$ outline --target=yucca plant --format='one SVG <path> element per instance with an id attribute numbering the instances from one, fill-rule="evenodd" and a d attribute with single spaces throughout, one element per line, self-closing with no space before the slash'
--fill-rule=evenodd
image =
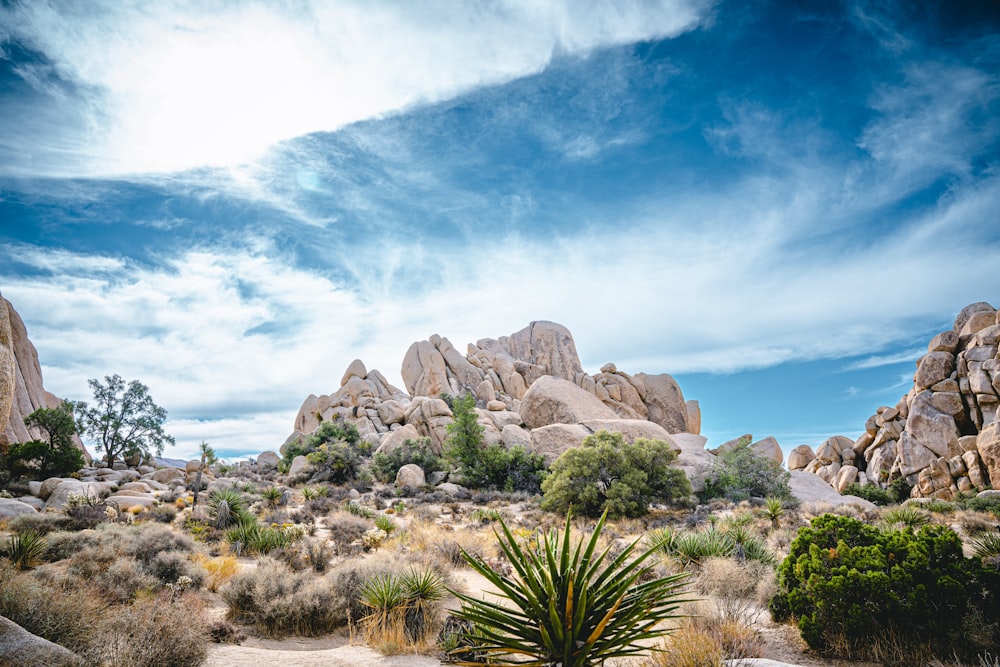
<path id="1" fill-rule="evenodd" d="M 225 529 L 237 523 L 243 511 L 243 503 L 241 495 L 232 487 L 218 491 L 213 491 L 207 502 L 209 516 L 216 529 Z"/>
<path id="2" fill-rule="evenodd" d="M 1000 559 L 1000 533 L 992 532 L 988 533 L 983 533 L 973 538 L 970 543 L 973 552 L 976 557 L 981 559 L 994 561 Z"/>
<path id="3" fill-rule="evenodd" d="M 646 537 L 646 543 L 648 547 L 669 555 L 673 553 L 675 542 L 678 534 L 669 527 L 662 527 L 664 528 L 654 529 L 649 532 Z"/>
<path id="4" fill-rule="evenodd" d="M 442 577 L 435 571 L 431 569 L 409 569 L 402 576 L 402 583 L 406 592 L 407 602 L 405 613 L 405 630 L 407 639 L 412 642 L 421 642 L 425 640 L 432 630 L 439 603 L 446 591 Z"/>
<path id="5" fill-rule="evenodd" d="M 496 587 L 506 599 L 504 605 L 453 592 L 463 605 L 453 614 L 476 625 L 474 645 L 462 651 L 466 656 L 478 653 L 479 657 L 461 660 L 464 665 L 506 664 L 572 667 L 592 667 L 612 658 L 632 657 L 647 652 L 649 640 L 671 632 L 661 622 L 676 618 L 685 575 L 656 578 L 646 561 L 656 552 L 655 546 L 635 555 L 638 539 L 612 558 L 608 548 L 597 554 L 597 544 L 607 517 L 607 511 L 597 523 L 589 539 L 576 541 L 571 538 L 571 521 L 568 515 L 561 539 L 557 531 L 541 534 L 533 547 L 524 548 L 502 519 L 498 522 L 502 533 L 496 533 L 501 549 L 514 571 L 514 576 L 505 576 L 478 556 L 462 553 L 469 565 Z"/>
<path id="6" fill-rule="evenodd" d="M 890 528 L 894 528 L 900 526 L 907 528 L 915 529 L 926 525 L 931 522 L 931 517 L 928 513 L 909 504 L 905 504 L 897 507 L 888 508 L 882 512 L 881 520 L 884 525 Z"/>
<path id="7" fill-rule="evenodd" d="M 780 520 L 785 514 L 784 502 L 782 498 L 772 496 L 765 499 L 765 504 L 761 511 L 762 516 L 770 520 L 771 524 L 771 530 L 774 531 L 778 530 L 780 526 Z"/>
<path id="8" fill-rule="evenodd" d="M 384 514 L 380 514 L 376 516 L 374 521 L 375 527 L 383 531 L 388 535 L 391 535 L 396 530 L 397 526 L 396 522 L 389 516 Z"/>
<path id="9" fill-rule="evenodd" d="M 375 511 L 358 503 L 349 500 L 346 504 L 346 509 L 350 514 L 367 519 L 375 519 L 376 515 Z"/>
<path id="10" fill-rule="evenodd" d="M 318 490 L 312 487 L 306 486 L 301 489 L 301 493 L 304 501 L 309 501 L 315 499 L 320 495 Z"/>
<path id="11" fill-rule="evenodd" d="M 16 568 L 20 570 L 29 569 L 40 563 L 48 547 L 47 543 L 40 533 L 29 529 L 14 534 L 9 537 L 6 550 L 7 557 Z"/>
<path id="12" fill-rule="evenodd" d="M 398 647 L 405 643 L 405 615 L 407 603 L 406 589 L 401 579 L 393 573 L 377 574 L 365 581 L 359 592 L 359 600 L 369 610 L 362 622 L 366 642 L 370 645 L 380 645 L 393 644 Z"/>
<path id="13" fill-rule="evenodd" d="M 272 486 L 264 489 L 261 492 L 262 497 L 266 506 L 269 508 L 273 509 L 284 503 L 285 494 L 284 490 L 276 486 Z"/>
<path id="14" fill-rule="evenodd" d="M 733 555 L 736 549 L 736 542 L 728 535 L 712 526 L 704 530 L 693 532 L 685 532 L 678 535 L 674 543 L 672 556 L 678 560 L 683 566 L 697 565 L 710 558 L 717 557 L 729 557 Z"/>

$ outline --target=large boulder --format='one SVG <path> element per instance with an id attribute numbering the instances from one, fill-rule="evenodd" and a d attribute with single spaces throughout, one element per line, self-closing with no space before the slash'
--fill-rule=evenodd
<path id="1" fill-rule="evenodd" d="M 0 666 L 23 667 L 82 667 L 85 663 L 80 657 L 61 646 L 29 632 L 5 617 L 0 616 Z"/>
<path id="2" fill-rule="evenodd" d="M 532 429 L 557 424 L 574 424 L 589 420 L 617 420 L 618 415 L 593 395 L 569 381 L 552 376 L 543 376 L 532 384 L 521 400 L 520 415 L 525 425 Z"/>
<path id="3" fill-rule="evenodd" d="M 421 436 L 415 425 L 408 424 L 386 434 L 381 441 L 375 453 L 389 454 L 400 448 L 406 440 L 419 440 Z"/>
<path id="4" fill-rule="evenodd" d="M 697 493 L 704 490 L 706 481 L 711 474 L 715 463 L 716 457 L 705 449 L 707 439 L 700 435 L 685 433 L 678 433 L 669 436 L 671 442 L 680 450 L 674 466 L 683 470 L 691 484 L 693 493 Z"/>
<path id="5" fill-rule="evenodd" d="M 258 455 L 256 461 L 258 466 L 259 466 L 263 469 L 275 469 L 281 461 L 281 457 L 274 451 L 265 451 Z"/>
<path id="6" fill-rule="evenodd" d="M 567 424 L 558 423 L 533 429 L 530 433 L 531 445 L 531 451 L 544 457 L 547 464 L 550 464 L 568 449 L 579 446 L 584 439 L 592 434 L 591 430 L 581 424 Z"/>
<path id="7" fill-rule="evenodd" d="M 425 485 L 425 474 L 423 470 L 419 465 L 410 463 L 402 466 L 397 472 L 395 480 L 395 487 L 401 487 L 418 488 Z"/>
<path id="8" fill-rule="evenodd" d="M 783 452 L 777 440 L 773 436 L 769 436 L 751 444 L 750 449 L 759 456 L 773 460 L 780 464 L 784 459 Z"/>
<path id="9" fill-rule="evenodd" d="M 672 376 L 667 374 L 651 375 L 640 373 L 632 376 L 631 381 L 639 391 L 647 408 L 647 418 L 663 427 L 669 433 L 689 432 L 688 419 L 688 406 L 679 386 Z"/>
<path id="10" fill-rule="evenodd" d="M 812 461 L 816 458 L 812 448 L 807 444 L 802 444 L 792 449 L 789 453 L 787 463 L 788 470 L 798 470 L 803 469 Z"/>
<path id="11" fill-rule="evenodd" d="M 0 439 L 6 431 L 13 403 L 16 384 L 16 358 L 14 353 L 10 320 L 5 299 L 0 294 Z M 1 444 L 12 444 L 6 440 Z"/>
<path id="12" fill-rule="evenodd" d="M 4 521 L 20 515 L 32 514 L 36 514 L 37 510 L 31 505 L 16 499 L 0 497 L 0 521 Z"/>
<path id="13" fill-rule="evenodd" d="M 916 441 L 939 457 L 949 457 L 961 454 L 961 448 L 958 441 L 960 434 L 953 416 L 940 411 L 934 405 L 934 392 L 928 391 L 921 391 L 911 403 L 905 429 Z"/>
<path id="14" fill-rule="evenodd" d="M 869 501 L 853 496 L 842 496 L 829 484 L 816 475 L 800 470 L 790 472 L 789 485 L 793 496 L 802 502 L 820 502 L 832 505 L 851 504 L 863 509 L 873 510 L 877 507 Z"/>
<path id="15" fill-rule="evenodd" d="M 993 422 L 982 429 L 977 438 L 977 451 L 993 487 L 1000 485 L 1000 422 Z"/>
<path id="16" fill-rule="evenodd" d="M 593 433 L 604 431 L 621 434 L 625 442 L 633 442 L 638 439 L 661 440 L 671 444 L 676 453 L 680 451 L 671 437 L 664 428 L 653 422 L 635 419 L 622 419 L 606 420 L 597 419 L 584 421 L 581 423 Z"/>

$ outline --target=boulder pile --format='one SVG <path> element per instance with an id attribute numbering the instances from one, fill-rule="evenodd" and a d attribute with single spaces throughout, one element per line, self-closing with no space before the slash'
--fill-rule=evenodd
<path id="1" fill-rule="evenodd" d="M 912 387 L 895 406 L 882 406 L 866 421 L 864 433 L 855 441 L 840 435 L 830 438 L 814 451 L 807 445 L 802 445 L 789 452 L 788 468 L 815 473 L 841 491 L 852 483 L 884 485 L 902 476 L 913 487 L 912 497 L 951 499 L 960 493 L 976 492 L 1000 484 L 1000 423 L 997 416 L 1000 403 L 1000 357 L 997 350 L 1000 337 L 1000 313 L 988 303 L 980 302 L 965 307 L 956 317 L 952 329 L 938 334 L 929 341 L 927 353 L 917 361 Z"/>
<path id="2" fill-rule="evenodd" d="M 437 335 L 411 345 L 403 358 L 401 374 L 406 390 L 392 386 L 378 370 L 369 371 L 361 360 L 350 362 L 337 390 L 329 395 L 309 395 L 300 409 L 285 447 L 315 430 L 323 422 L 333 420 L 355 425 L 362 437 L 382 451 L 392 450 L 408 439 L 427 437 L 439 452 L 447 436 L 447 427 L 453 420 L 451 408 L 440 396 L 471 393 L 476 398 L 479 423 L 484 426 L 486 444 L 520 445 L 551 460 L 599 429 L 623 433 L 628 440 L 642 437 L 669 440 L 671 434 L 697 434 L 700 429 L 700 413 L 697 401 L 687 401 L 671 375 L 626 374 L 608 363 L 594 376 L 583 371 L 572 335 L 565 326 L 540 320 L 509 336 L 481 340 L 469 345 L 463 357 L 448 339 Z"/>

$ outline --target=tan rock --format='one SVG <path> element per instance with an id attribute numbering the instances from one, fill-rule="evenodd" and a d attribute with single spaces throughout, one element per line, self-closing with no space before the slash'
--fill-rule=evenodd
<path id="1" fill-rule="evenodd" d="M 502 401 L 492 400 L 486 403 L 486 408 L 488 411 L 495 412 L 506 411 L 506 404 Z"/>
<path id="2" fill-rule="evenodd" d="M 930 450 L 913 437 L 910 432 L 903 432 L 897 445 L 900 473 L 904 476 L 908 476 L 917 473 L 931 464 L 937 457 L 934 451 Z"/>
<path id="3" fill-rule="evenodd" d="M 265 451 L 258 455 L 256 461 L 259 466 L 266 469 L 276 469 L 282 458 L 274 451 Z"/>
<path id="4" fill-rule="evenodd" d="M 412 396 L 437 396 L 443 393 L 451 393 L 444 358 L 430 341 L 421 341 L 412 343 L 404 357 L 401 373 L 406 389 Z"/>
<path id="5" fill-rule="evenodd" d="M 159 483 L 167 484 L 184 478 L 184 471 L 177 468 L 170 467 L 166 467 L 157 470 L 148 477 Z"/>
<path id="6" fill-rule="evenodd" d="M 0 616 L 0 665 L 32 667 L 82 667 L 85 663 L 80 657 L 63 647 L 33 634 L 6 618 Z"/>
<path id="7" fill-rule="evenodd" d="M 672 466 L 683 470 L 690 482 L 694 493 L 704 490 L 706 481 L 712 472 L 716 457 L 712 454 L 705 450 L 706 438 L 696 434 L 681 433 L 670 435 L 670 441 L 680 448 L 677 460 Z"/>
<path id="8" fill-rule="evenodd" d="M 476 394 L 477 400 L 487 403 L 496 399 L 496 392 L 493 384 L 491 380 L 487 378 L 482 381 L 478 386 L 476 390 Z"/>
<path id="9" fill-rule="evenodd" d="M 700 434 L 702 418 L 699 401 L 691 399 L 686 401 L 685 403 L 687 410 L 687 432 L 694 434 Z"/>
<path id="10" fill-rule="evenodd" d="M 971 315 L 966 323 L 959 331 L 960 339 L 964 337 L 969 336 L 996 324 L 996 312 L 991 312 L 986 310 L 976 312 Z"/>
<path id="11" fill-rule="evenodd" d="M 10 324 L 10 318 L 8 312 L 7 302 L 0 294 L 0 438 L 6 432 L 13 404 L 16 384 L 16 359 L 13 347 L 12 334 Z M 12 444 L 8 441 L 2 444 Z"/>
<path id="12" fill-rule="evenodd" d="M 402 427 L 392 431 L 382 437 L 380 444 L 376 450 L 376 453 L 388 454 L 393 452 L 403 445 L 406 440 L 419 440 L 422 436 L 415 426 L 411 424 L 407 424 Z"/>
<path id="13" fill-rule="evenodd" d="M 802 502 L 809 503 L 817 502 L 832 505 L 852 504 L 862 509 L 871 510 L 877 509 L 875 505 L 869 501 L 853 496 L 842 496 L 829 484 L 825 482 L 816 475 L 797 470 L 790 473 L 789 485 L 793 496 Z"/>
<path id="14" fill-rule="evenodd" d="M 824 466 L 834 462 L 840 462 L 841 460 L 839 443 L 828 439 L 816 449 L 815 456 Z"/>
<path id="15" fill-rule="evenodd" d="M 393 424 L 400 423 L 405 420 L 405 407 L 397 400 L 389 399 L 378 404 L 377 411 L 380 420 L 387 426 Z"/>
<path id="16" fill-rule="evenodd" d="M 983 427 L 978 435 L 977 442 L 977 449 L 981 461 L 992 486 L 1000 486 L 1000 422 L 993 422 Z"/>
<path id="17" fill-rule="evenodd" d="M 843 465 L 838 472 L 834 485 L 838 492 L 838 493 L 843 494 L 849 485 L 855 483 L 858 479 L 859 472 L 858 468 L 852 465 Z"/>
<path id="18" fill-rule="evenodd" d="M 643 396 L 643 400 L 647 410 L 647 418 L 663 427 L 669 433 L 677 433 L 690 432 L 687 421 L 688 417 L 688 408 L 680 388 L 672 376 L 668 374 L 650 375 L 640 373 L 632 376 L 631 383 L 637 387 L 641 385 L 642 389 L 639 393 Z"/>
<path id="19" fill-rule="evenodd" d="M 925 389 L 943 380 L 948 379 L 950 375 L 955 369 L 955 357 L 947 352 L 930 352 L 918 361 L 918 367 L 914 377 L 915 386 L 919 389 Z"/>
<path id="20" fill-rule="evenodd" d="M 959 343 L 959 336 L 957 331 L 946 331 L 934 336 L 928 344 L 928 352 L 943 352 L 954 353 Z"/>
<path id="21" fill-rule="evenodd" d="M 610 420 L 596 419 L 583 421 L 582 424 L 593 433 L 604 431 L 622 434 L 624 442 L 633 442 L 638 439 L 645 439 L 660 440 L 670 443 L 675 451 L 681 451 L 674 443 L 672 437 L 659 425 L 646 420 L 614 419 Z"/>
<path id="22" fill-rule="evenodd" d="M 411 463 L 403 465 L 397 472 L 395 480 L 395 485 L 397 488 L 402 487 L 419 488 L 426 484 L 425 474 L 423 470 L 420 466 Z"/>
<path id="23" fill-rule="evenodd" d="M 367 377 L 367 370 L 364 363 L 359 359 L 354 359 L 347 368 L 340 381 L 340 386 L 342 387 L 353 377 L 363 380 Z"/>
<path id="24" fill-rule="evenodd" d="M 543 455 L 547 463 L 550 464 L 568 449 L 579 446 L 584 439 L 593 433 L 581 424 L 574 424 L 556 423 L 534 429 L 530 431 L 531 445 L 531 452 Z"/>
<path id="25" fill-rule="evenodd" d="M 962 309 L 956 317 L 953 328 L 957 332 L 961 332 L 965 326 L 975 313 L 980 312 L 988 312 L 993 313 L 996 319 L 995 310 L 989 303 L 983 302 L 978 302 L 969 305 Z"/>
<path id="26" fill-rule="evenodd" d="M 964 406 L 960 394 L 956 392 L 933 392 L 930 399 L 933 407 L 940 412 L 954 417 L 964 411 Z"/>
<path id="27" fill-rule="evenodd" d="M 521 400 L 520 415 L 525 425 L 532 429 L 555 424 L 573 424 L 592 419 L 618 419 L 617 414 L 592 395 L 569 381 L 551 376 L 543 376 L 532 384 Z"/>
<path id="28" fill-rule="evenodd" d="M 5 522 L 10 519 L 20 515 L 37 514 L 37 508 L 21 500 L 17 500 L 12 498 L 8 498 L 0 497 L 0 520 Z"/>
<path id="29" fill-rule="evenodd" d="M 751 444 L 750 449 L 758 455 L 775 461 L 780 464 L 784 461 L 784 457 L 782 449 L 776 439 L 772 435 Z"/>
<path id="30" fill-rule="evenodd" d="M 531 449 L 531 437 L 529 432 L 517 425 L 510 424 L 503 427 L 501 434 L 502 443 L 509 449 L 518 446 L 528 449 Z"/>
<path id="31" fill-rule="evenodd" d="M 566 327 L 552 322 L 544 321 L 536 321 L 530 323 L 526 328 L 512 334 L 507 341 L 507 347 L 514 358 L 531 364 L 542 369 L 537 377 L 526 377 L 529 386 L 542 375 L 547 375 L 573 382 L 576 376 L 582 369 L 572 335 Z"/>
<path id="32" fill-rule="evenodd" d="M 857 454 L 864 454 L 873 443 L 875 439 L 872 434 L 866 431 L 855 441 L 852 447 L 853 451 Z"/>
<path id="33" fill-rule="evenodd" d="M 816 458 L 812 448 L 807 444 L 801 444 L 790 451 L 788 457 L 787 465 L 789 470 L 798 470 L 803 469 L 812 461 Z"/>
<path id="34" fill-rule="evenodd" d="M 929 391 L 923 391 L 918 394 L 911 404 L 909 414 L 906 423 L 906 430 L 909 435 L 926 448 L 939 456 L 951 456 L 962 453 L 958 442 L 959 432 L 954 419 L 950 414 L 945 414 L 934 407 L 932 398 L 933 393 Z"/>

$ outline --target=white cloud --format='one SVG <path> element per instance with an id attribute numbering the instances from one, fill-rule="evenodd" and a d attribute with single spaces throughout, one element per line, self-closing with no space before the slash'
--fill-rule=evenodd
<path id="1" fill-rule="evenodd" d="M 306 2 L 294 4 L 166 1 L 136 5 L 107 0 L 82 6 L 71 2 L 25 3 L 0 9 L 0 19 L 11 38 L 45 54 L 51 65 L 34 64 L 24 75 L 47 102 L 37 100 L 0 134 L 0 151 L 11 160 L 3 170 L 7 175 L 104 174 L 173 170 L 208 164 L 231 164 L 253 158 L 274 142 L 322 130 L 333 130 L 355 121 L 451 97 L 472 88 L 500 83 L 542 70 L 556 53 L 581 54 L 598 47 L 676 35 L 699 26 L 713 3 L 703 0 L 668 0 L 581 4 L 570 0 L 434 3 Z"/>

